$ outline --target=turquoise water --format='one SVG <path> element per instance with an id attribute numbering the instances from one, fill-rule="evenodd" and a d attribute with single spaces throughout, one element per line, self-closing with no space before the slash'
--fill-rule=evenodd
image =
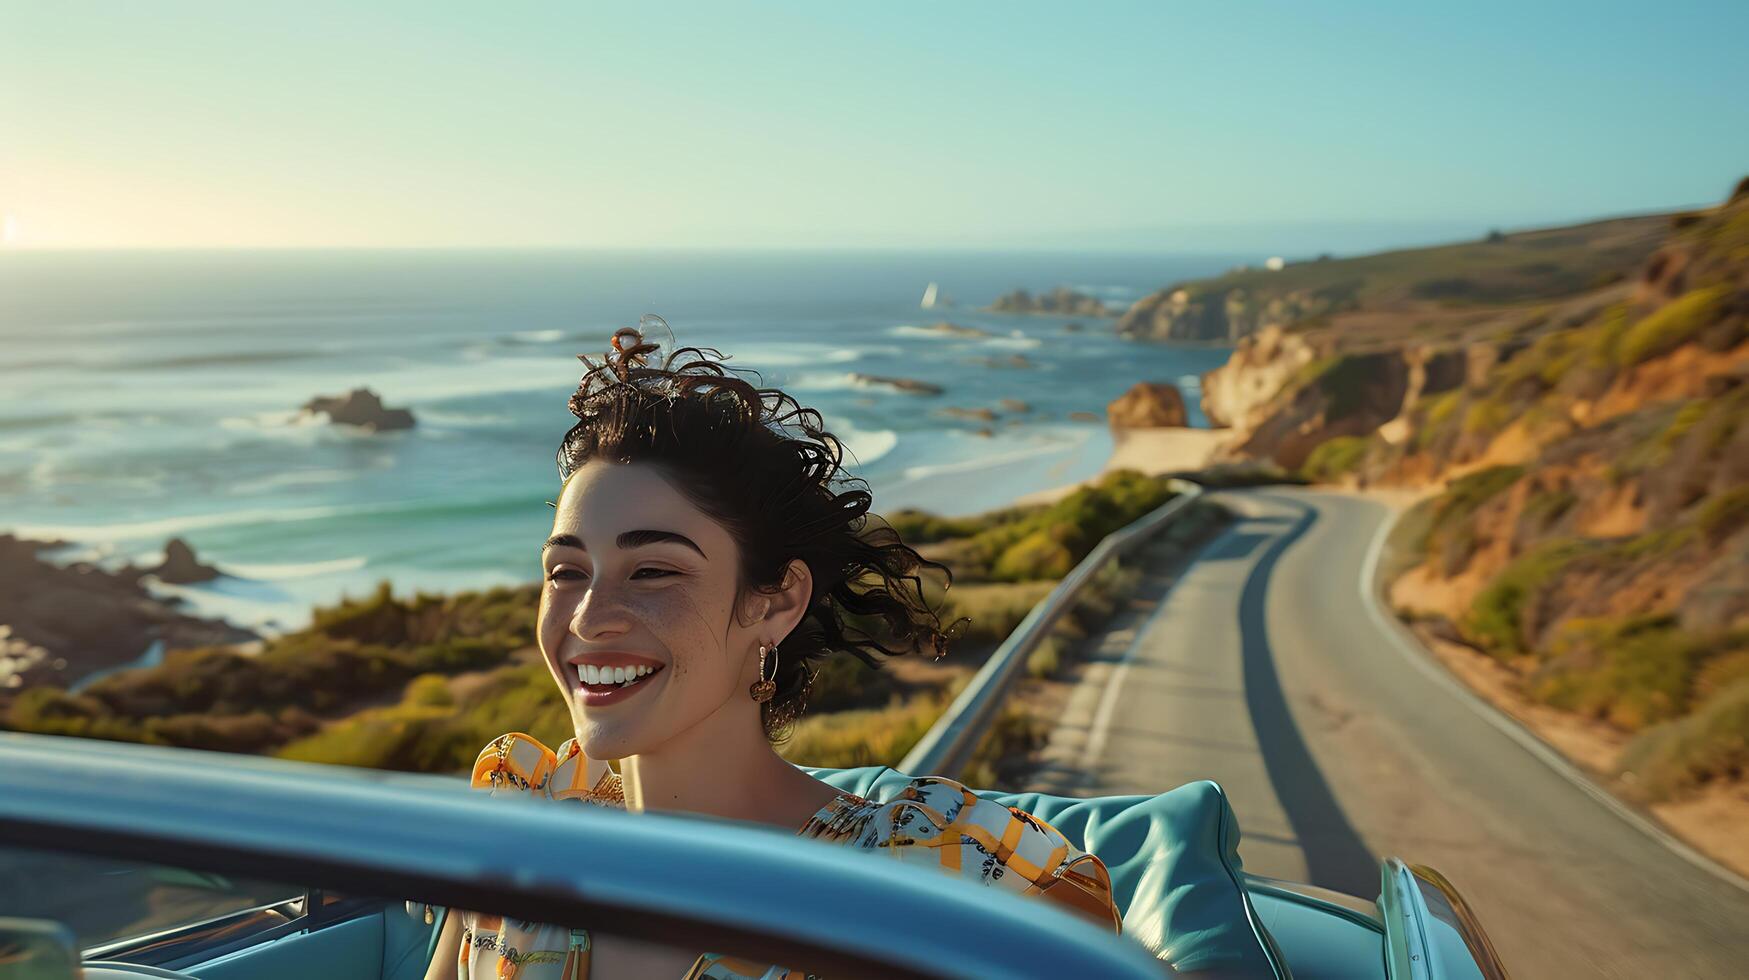
<path id="1" fill-rule="evenodd" d="M 575 354 L 600 352 L 612 331 L 651 311 L 667 318 L 680 344 L 716 347 L 822 413 L 853 454 L 851 472 L 869 481 L 879 510 L 913 505 L 959 515 L 1096 473 L 1111 448 L 1105 424 L 1068 421 L 1070 411 L 1097 412 L 1137 379 L 1181 385 L 1195 417 L 1197 375 L 1225 361 L 1226 349 L 1133 344 L 1112 336 L 1109 319 L 1066 334 L 1067 318 L 993 315 L 975 310 L 1005 291 L 1071 285 L 1120 305 L 1176 280 L 1217 272 L 1240 260 L 1230 256 L 1128 256 L 948 253 L 720 253 L 271 251 L 267 252 L 13 253 L 0 259 L 0 531 L 74 540 L 61 560 L 157 561 L 166 537 L 179 535 L 232 576 L 176 592 L 201 612 L 268 629 L 301 625 L 311 604 L 364 593 L 385 577 L 403 594 L 533 581 L 558 482 L 552 453 L 574 419 L 564 406 L 583 369 Z M 412 431 L 371 435 L 296 416 L 303 401 L 365 385 L 418 418 Z M 941 407 L 995 407 L 1000 398 L 1024 399 L 1034 410 L 978 436 L 982 423 L 942 417 Z M 851 383 L 850 372 L 911 377 L 944 386 L 943 396 L 925 397 Z M 942 319 L 990 331 L 990 338 L 944 339 L 920 329 Z M 956 307 L 920 311 L 919 298 L 932 280 Z M 1024 355 L 1032 368 L 988 367 L 978 359 Z"/>

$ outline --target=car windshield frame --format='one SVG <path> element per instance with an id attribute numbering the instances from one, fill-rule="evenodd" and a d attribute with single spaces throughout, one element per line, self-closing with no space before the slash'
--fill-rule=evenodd
<path id="1" fill-rule="evenodd" d="M 453 778 L 391 773 L 194 750 L 0 732 L 0 831 L 10 843 L 44 850 L 92 854 L 307 884 L 360 896 L 383 896 L 557 923 L 584 923 L 603 934 L 724 951 L 846 976 L 1030 976 L 1047 973 L 1156 978 L 1171 971 L 1140 945 L 1044 902 L 782 834 L 772 828 L 663 813 L 631 814 L 599 807 L 562 807 L 530 799 L 490 797 Z M 588 841 L 589 862 L 555 862 L 544 856 L 579 849 L 578 838 Z M 516 839 L 518 848 L 468 848 L 458 841 Z M 857 896 L 842 903 L 821 902 L 821 893 Z M 1000 939 L 968 944 L 966 936 Z"/>

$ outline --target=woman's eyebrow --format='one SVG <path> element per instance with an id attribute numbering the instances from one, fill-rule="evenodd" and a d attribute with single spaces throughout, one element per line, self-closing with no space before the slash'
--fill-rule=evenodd
<path id="1" fill-rule="evenodd" d="M 708 560 L 701 547 L 689 538 L 676 532 L 653 529 L 639 529 L 621 533 L 616 540 L 618 547 L 627 550 L 651 544 L 669 542 L 680 544 L 690 548 Z M 587 551 L 582 540 L 575 535 L 562 533 L 549 537 L 543 547 L 543 551 L 555 547 L 567 547 Z"/>

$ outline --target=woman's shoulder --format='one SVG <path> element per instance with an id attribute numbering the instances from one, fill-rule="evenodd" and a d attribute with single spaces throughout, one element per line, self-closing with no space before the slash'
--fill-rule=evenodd
<path id="1" fill-rule="evenodd" d="M 911 777 L 885 801 L 864 803 L 852 816 L 857 827 L 854 843 L 863 847 L 886 848 L 895 858 L 939 867 L 942 871 L 1027 894 L 1039 894 L 1077 910 L 1114 931 L 1121 929 L 1121 917 L 1114 902 L 1108 870 L 1100 859 L 1077 846 L 1047 822 L 1026 811 L 978 795 L 957 780 L 943 776 Z"/>
<path id="2" fill-rule="evenodd" d="M 557 800 L 575 799 L 622 807 L 624 798 L 619 777 L 604 763 L 593 763 L 583 754 L 576 738 L 567 739 L 555 750 L 536 737 L 523 732 L 508 732 L 489 741 L 478 753 L 471 774 L 471 786 L 494 793 L 528 793 Z M 592 768 L 600 771 L 592 776 Z"/>

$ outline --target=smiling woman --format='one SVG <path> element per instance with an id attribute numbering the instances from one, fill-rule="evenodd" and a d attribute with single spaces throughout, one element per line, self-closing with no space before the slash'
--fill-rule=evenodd
<path id="1" fill-rule="evenodd" d="M 842 447 L 816 413 L 776 389 L 760 389 L 728 372 L 718 351 L 680 347 L 657 368 L 646 361 L 659 347 L 630 327 L 615 333 L 603 364 L 580 358 L 590 367 L 568 405 L 579 420 L 565 435 L 556 458 L 563 483 L 542 557 L 537 644 L 572 717 L 575 736 L 555 750 L 518 731 L 488 743 L 473 769 L 473 785 L 496 794 L 699 814 L 781 828 L 803 838 L 867 848 L 998 887 L 1042 895 L 1115 931 L 1120 925 L 1104 864 L 1031 815 L 979 798 L 951 779 L 920 776 L 886 802 L 842 793 L 784 760 L 773 748 L 805 705 L 816 663 L 828 656 L 852 655 L 877 668 L 885 658 L 925 651 L 939 657 L 967 621 L 945 627 L 923 598 L 922 572 L 952 576 L 945 566 L 924 559 L 871 511 L 871 493 L 841 471 Z M 590 935 L 586 931 L 462 911 L 446 922 L 427 978 L 497 976 L 785 976 L 782 968 Z"/>

